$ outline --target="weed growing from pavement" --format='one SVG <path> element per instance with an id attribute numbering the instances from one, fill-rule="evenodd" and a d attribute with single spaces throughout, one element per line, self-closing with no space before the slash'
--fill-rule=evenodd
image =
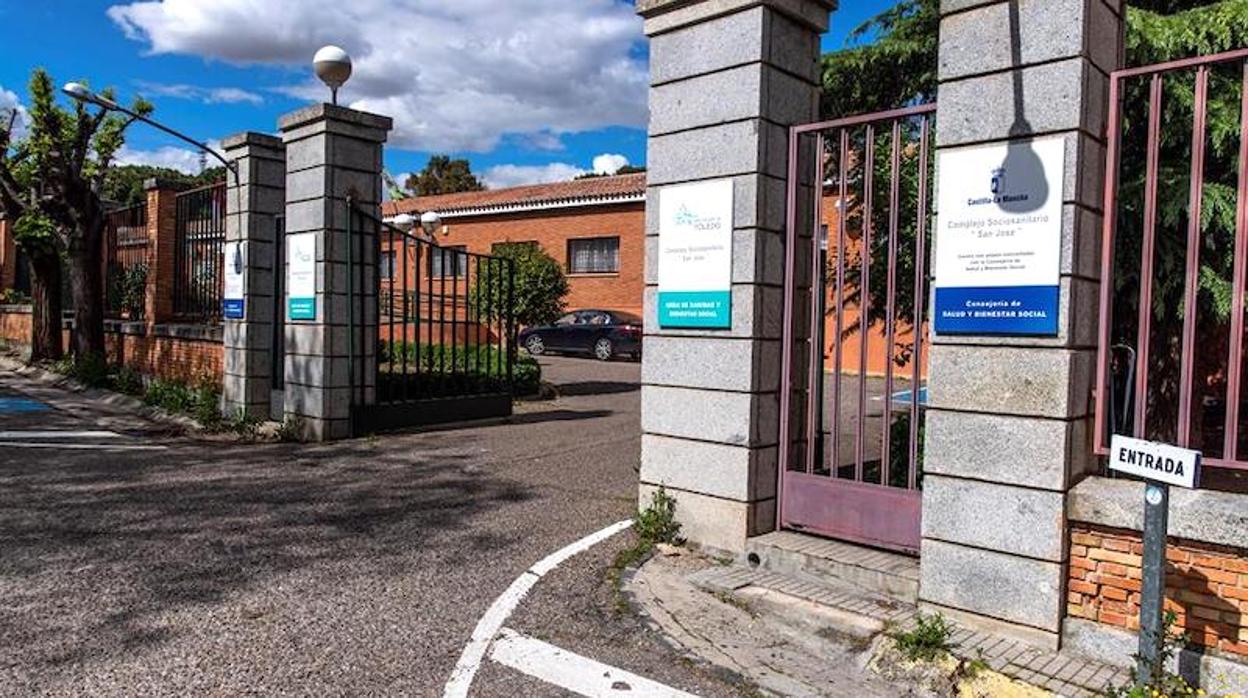
<path id="1" fill-rule="evenodd" d="M 673 544 L 680 544 L 679 533 L 681 526 L 675 519 L 676 500 L 666 492 L 665 488 L 661 485 L 653 495 L 649 506 L 639 512 L 634 527 L 640 540 L 648 542 L 652 545 L 660 543 Z"/>
<path id="2" fill-rule="evenodd" d="M 954 626 L 939 613 L 929 614 L 917 613 L 915 617 L 915 625 L 913 629 L 904 631 L 895 631 L 890 634 L 904 658 L 910 661 L 932 661 L 951 651 L 957 645 L 951 641 Z"/>
<path id="3" fill-rule="evenodd" d="M 1238 694 L 1226 694 L 1210 693 L 1192 686 L 1182 677 L 1170 670 L 1174 657 L 1188 641 L 1185 633 L 1176 629 L 1178 622 L 1177 614 L 1173 611 L 1167 611 L 1163 617 L 1162 638 L 1161 647 L 1157 657 L 1147 668 L 1148 675 L 1141 678 L 1138 667 L 1131 669 L 1131 684 L 1124 686 L 1107 686 L 1104 690 L 1104 695 L 1108 698 L 1183 698 L 1193 696 L 1207 696 L 1217 698 L 1220 694 L 1229 698 L 1237 698 Z M 1139 655 L 1134 653 L 1133 658 L 1138 661 Z"/>
<path id="4" fill-rule="evenodd" d="M 289 443 L 298 442 L 302 440 L 303 426 L 303 420 L 299 417 L 295 415 L 288 415 L 276 430 L 276 435 L 279 441 Z"/>
<path id="5" fill-rule="evenodd" d="M 684 541 L 678 536 L 681 526 L 675 519 L 676 502 L 661 485 L 652 496 L 650 504 L 638 513 L 633 528 L 637 541 L 631 546 L 621 551 L 617 555 L 608 571 L 608 578 L 615 592 L 616 612 L 622 614 L 628 610 L 628 603 L 623 594 L 621 586 L 624 570 L 636 566 L 649 555 L 657 544 L 680 544 Z"/>

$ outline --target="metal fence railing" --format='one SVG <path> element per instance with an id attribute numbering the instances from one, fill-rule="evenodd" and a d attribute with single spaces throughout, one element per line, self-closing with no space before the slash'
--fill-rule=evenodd
<path id="1" fill-rule="evenodd" d="M 375 405 L 385 406 L 423 400 L 463 398 L 487 395 L 505 395 L 510 401 L 516 357 L 514 306 L 514 264 L 507 258 L 469 252 L 465 249 L 442 247 L 432 240 L 393 227 L 370 213 L 351 207 L 351 223 L 354 230 L 371 228 L 378 231 L 374 250 L 352 248 L 354 260 L 373 256 L 380 261 L 376 281 L 378 346 Z"/>
<path id="2" fill-rule="evenodd" d="M 180 320 L 198 322 L 220 322 L 223 287 L 223 259 L 226 213 L 226 190 L 225 181 L 214 184 L 180 193 L 176 199 L 176 225 L 173 294 L 173 313 Z"/>
<path id="3" fill-rule="evenodd" d="M 146 298 L 146 286 L 149 274 L 149 240 L 147 226 L 147 207 L 145 203 L 108 212 L 105 216 L 104 241 L 104 305 L 106 316 L 113 319 L 141 319 L 145 316 Z"/>
<path id="4" fill-rule="evenodd" d="M 1171 442 L 1202 450 L 1215 480 L 1240 479 L 1248 469 L 1248 429 L 1243 393 L 1246 272 L 1248 261 L 1248 49 L 1119 71 L 1112 74 L 1104 211 L 1096 404 L 1096 453 L 1105 455 L 1112 432 Z"/>

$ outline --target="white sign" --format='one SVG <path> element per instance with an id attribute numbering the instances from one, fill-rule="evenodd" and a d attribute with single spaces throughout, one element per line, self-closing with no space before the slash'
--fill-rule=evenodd
<path id="1" fill-rule="evenodd" d="M 1196 488 L 1201 458 L 1200 452 L 1162 443 L 1152 442 L 1119 435 L 1112 436 L 1108 465 L 1110 469 L 1150 480 L 1187 488 Z"/>
<path id="2" fill-rule="evenodd" d="M 658 319 L 661 327 L 731 329 L 731 296 L 733 185 L 731 180 L 724 179 L 692 184 L 665 187 L 658 192 L 660 214 L 658 276 Z"/>
<path id="3" fill-rule="evenodd" d="M 315 320 L 317 316 L 316 299 L 316 233 L 304 233 L 286 236 L 287 256 L 287 300 L 288 316 L 290 320 Z"/>
<path id="4" fill-rule="evenodd" d="M 944 150 L 939 154 L 939 212 L 935 243 L 935 330 L 942 334 L 1024 335 L 1057 335 L 1065 145 L 1063 137 L 1030 141 Z"/>
<path id="5" fill-rule="evenodd" d="M 223 264 L 224 273 L 223 288 L 223 314 L 226 319 L 243 319 L 245 315 L 245 306 L 244 283 L 246 263 L 246 243 L 241 240 L 225 244 Z"/>

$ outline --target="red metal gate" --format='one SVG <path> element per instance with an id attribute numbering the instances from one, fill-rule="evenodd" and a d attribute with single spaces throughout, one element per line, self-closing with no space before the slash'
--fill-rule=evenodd
<path id="1" fill-rule="evenodd" d="M 928 276 L 932 166 L 931 138 L 936 106 L 932 104 L 793 127 L 790 132 L 781 393 L 778 522 L 779 526 L 915 554 L 919 549 L 922 472 L 922 415 L 926 398 L 926 292 Z"/>

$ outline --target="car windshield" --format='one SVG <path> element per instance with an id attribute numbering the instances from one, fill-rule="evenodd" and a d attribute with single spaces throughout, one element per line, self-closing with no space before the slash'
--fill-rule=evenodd
<path id="1" fill-rule="evenodd" d="M 569 313 L 555 321 L 554 325 L 559 326 L 566 326 L 575 324 L 577 320 L 577 314 L 573 313 Z"/>

